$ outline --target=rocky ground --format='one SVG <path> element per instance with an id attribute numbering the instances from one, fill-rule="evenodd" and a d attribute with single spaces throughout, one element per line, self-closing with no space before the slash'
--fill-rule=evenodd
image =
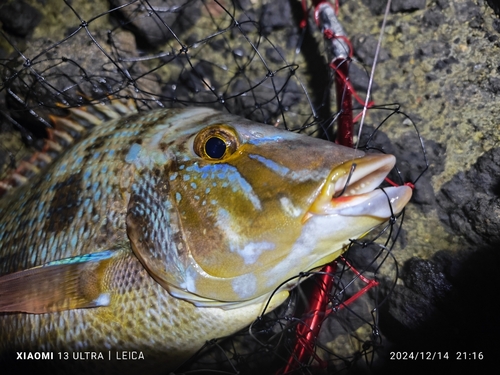
<path id="1" fill-rule="evenodd" d="M 402 267 L 401 277 L 390 301 L 383 309 L 380 326 L 383 332 L 401 347 L 419 350 L 482 351 L 494 352 L 500 328 L 499 320 L 491 297 L 496 294 L 496 268 L 500 263 L 498 230 L 500 226 L 499 106 L 497 85 L 499 74 L 499 19 L 485 2 L 457 1 L 412 2 L 390 15 L 384 45 L 388 58 L 380 62 L 375 77 L 378 87 L 374 94 L 376 102 L 398 101 L 406 113 L 416 122 L 425 144 L 430 164 L 429 170 L 416 184 L 416 198 L 409 208 L 404 228 L 406 247 L 395 255 Z M 351 36 L 372 38 L 376 35 L 381 17 L 376 2 L 365 2 L 371 9 L 347 3 L 349 17 L 358 20 L 366 16 L 366 22 L 345 22 Z M 395 142 L 401 151 L 400 160 L 411 169 L 414 159 L 412 147 L 405 143 L 405 129 L 400 127 L 391 134 L 400 134 Z M 397 363 L 401 370 L 406 370 L 405 364 Z M 369 23 L 373 17 L 379 21 Z"/>
<path id="2" fill-rule="evenodd" d="M 466 362 L 478 366 L 483 362 L 475 360 L 458 361 L 456 352 L 483 352 L 487 360 L 492 358 L 500 332 L 500 324 L 494 299 L 496 295 L 496 271 L 500 264 L 500 128 L 499 124 L 500 60 L 500 20 L 488 3 L 481 0 L 393 1 L 374 78 L 375 84 L 372 97 L 376 104 L 400 103 L 401 110 L 415 123 L 425 147 L 429 170 L 420 176 L 426 165 L 412 122 L 402 115 L 394 116 L 384 124 L 375 142 L 398 157 L 398 165 L 405 181 L 417 181 L 414 197 L 406 212 L 404 226 L 393 252 L 395 262 L 386 262 L 378 273 L 381 284 L 372 297 L 392 292 L 391 298 L 377 310 L 379 326 L 387 349 L 449 352 L 450 361 L 433 361 L 446 370 Z M 318 119 L 326 119 L 336 111 L 327 83 L 329 79 L 322 55 L 322 42 L 316 33 L 302 35 L 297 25 L 300 18 L 300 3 L 281 0 L 273 2 L 241 0 L 235 8 L 229 0 L 221 1 L 228 13 L 211 1 L 192 1 L 179 8 L 180 18 L 165 12 L 164 21 L 172 25 L 179 42 L 159 23 L 152 23 L 146 11 L 130 6 L 108 13 L 110 7 L 126 4 L 121 1 L 72 1 L 70 6 L 54 0 L 38 1 L 7 1 L 0 10 L 0 53 L 3 84 L 0 88 L 0 110 L 20 124 L 20 133 L 11 130 L 18 127 L 7 120 L 3 122 L 0 162 L 5 172 L 28 152 L 23 145 L 27 142 L 35 146 L 45 131 L 37 116 L 43 117 L 54 111 L 56 101 L 76 104 L 111 93 L 132 92 L 143 108 L 194 101 L 229 110 L 263 122 L 300 128 L 312 121 L 312 107 L 316 108 Z M 341 2 L 339 17 L 355 48 L 352 76 L 355 87 L 362 93 L 367 87 L 366 70 L 370 68 L 383 17 L 385 1 L 349 0 Z M 372 367 L 372 371 L 384 372 L 421 370 L 425 362 L 388 361 L 386 352 Z M 368 134 L 392 112 L 373 108 L 366 122 Z M 344 355 L 348 356 L 354 341 L 342 336 L 336 344 L 325 338 L 326 345 L 349 347 Z M 183 45 L 192 45 L 185 59 L 180 51 Z M 392 291 L 396 263 L 399 267 L 399 278 Z M 233 13 L 240 23 L 238 28 L 230 27 Z M 180 6 L 186 2 L 173 0 L 167 6 Z M 365 325 L 357 334 L 369 336 Z"/>

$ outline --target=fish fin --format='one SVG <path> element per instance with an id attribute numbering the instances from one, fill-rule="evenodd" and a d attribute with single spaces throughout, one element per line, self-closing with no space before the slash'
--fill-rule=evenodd
<path id="1" fill-rule="evenodd" d="M 39 314 L 73 309 L 106 306 L 110 304 L 110 294 L 105 291 L 105 279 L 107 267 L 117 252 L 109 250 L 101 252 L 74 257 L 48 263 L 40 266 L 17 272 L 0 277 L 0 312 L 19 312 Z"/>
<path id="2" fill-rule="evenodd" d="M 131 97 L 127 100 L 124 98 L 109 96 L 104 103 L 90 103 L 92 98 L 85 98 L 90 102 L 82 107 L 68 107 L 67 104 L 60 103 L 56 103 L 57 107 L 64 109 L 69 111 L 69 116 L 53 115 L 49 115 L 53 127 L 47 124 L 48 139 L 45 139 L 40 151 L 35 152 L 21 162 L 19 166 L 0 181 L 0 198 L 20 186 L 24 184 L 36 175 L 39 174 L 39 170 L 44 168 L 57 158 L 77 140 L 87 134 L 89 130 L 102 124 L 107 121 L 120 118 L 126 115 L 137 113 L 138 111 L 136 103 Z"/>

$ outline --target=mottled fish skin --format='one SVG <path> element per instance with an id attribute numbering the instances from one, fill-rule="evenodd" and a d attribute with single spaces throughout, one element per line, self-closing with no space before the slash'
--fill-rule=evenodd
<path id="1" fill-rule="evenodd" d="M 58 271 L 67 265 L 50 263 L 87 254 L 98 254 L 94 263 L 72 259 L 67 270 L 85 263 L 76 293 L 92 301 L 84 309 L 77 299 L 50 305 L 44 313 L 0 312 L 0 359 L 12 362 L 16 351 L 142 351 L 146 360 L 125 364 L 108 361 L 104 364 L 86 361 L 59 364 L 91 371 L 97 366 L 112 366 L 117 372 L 134 371 L 149 364 L 159 371 L 171 369 L 198 350 L 207 339 L 229 335 L 249 324 L 259 315 L 271 292 L 284 280 L 317 263 L 335 258 L 349 239 L 364 234 L 387 217 L 346 218 L 338 238 L 329 234 L 335 231 L 331 215 L 314 215 L 306 220 L 309 209 L 328 180 L 346 174 L 353 159 L 363 166 L 363 153 L 276 129 L 206 108 L 166 109 L 130 115 L 98 126 L 32 182 L 0 200 L 0 297 L 3 285 L 13 285 L 9 274 L 48 264 L 46 268 L 33 271 L 55 270 L 53 279 L 30 286 L 41 289 L 24 292 L 45 295 L 66 276 Z M 208 160 L 192 151 L 206 132 L 221 130 L 236 143 L 234 152 L 221 160 Z M 273 297 L 270 309 L 279 305 L 287 296 L 286 290 Z M 405 198 L 393 197 L 404 205 L 409 198 L 405 189 Z M 333 173 L 334 167 L 343 167 L 342 172 Z"/>

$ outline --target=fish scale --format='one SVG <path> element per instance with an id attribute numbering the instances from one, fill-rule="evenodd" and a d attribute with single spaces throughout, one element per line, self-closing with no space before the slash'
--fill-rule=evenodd
<path id="1" fill-rule="evenodd" d="M 16 351 L 42 351 L 82 355 L 87 352 L 103 355 L 107 360 L 56 360 L 35 364 L 55 367 L 51 371 L 111 372 L 130 373 L 171 370 L 195 353 L 208 339 L 230 335 L 249 324 L 262 313 L 264 305 L 270 300 L 268 312 L 284 301 L 297 281 L 293 276 L 337 258 L 352 238 L 359 237 L 402 210 L 411 195 L 408 187 L 374 191 L 395 163 L 391 155 L 369 155 L 323 141 L 280 130 L 206 108 L 159 109 L 145 113 L 118 113 L 112 121 L 97 121 L 89 132 L 30 182 L 8 193 L 0 202 L 0 360 L 18 366 L 15 356 Z M 143 356 L 136 361 L 124 363 L 116 358 L 123 352 Z M 345 182 L 354 162 L 358 165 L 347 187 Z M 345 191 L 343 197 L 333 198 L 339 190 Z"/>

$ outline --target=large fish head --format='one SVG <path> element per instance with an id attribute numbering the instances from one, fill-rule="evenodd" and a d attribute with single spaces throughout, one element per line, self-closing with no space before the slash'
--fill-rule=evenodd
<path id="1" fill-rule="evenodd" d="M 128 220 L 129 234 L 135 252 L 153 276 L 173 294 L 199 305 L 233 306 L 269 296 L 280 284 L 299 273 L 321 265 L 338 257 L 352 239 L 358 238 L 401 211 L 412 195 L 409 187 L 394 187 L 375 190 L 395 164 L 393 155 L 368 154 L 321 140 L 259 124 L 235 116 L 204 109 L 191 109 L 172 117 L 169 132 L 164 134 L 162 139 L 152 137 L 150 148 L 162 144 L 167 155 L 163 169 L 151 174 L 161 186 L 153 199 L 167 211 L 163 216 L 149 211 L 155 220 L 145 221 L 139 216 L 148 214 L 135 208 L 142 200 L 132 194 Z M 156 226 L 169 226 L 164 232 Z M 283 286 L 290 289 L 293 282 Z"/>

